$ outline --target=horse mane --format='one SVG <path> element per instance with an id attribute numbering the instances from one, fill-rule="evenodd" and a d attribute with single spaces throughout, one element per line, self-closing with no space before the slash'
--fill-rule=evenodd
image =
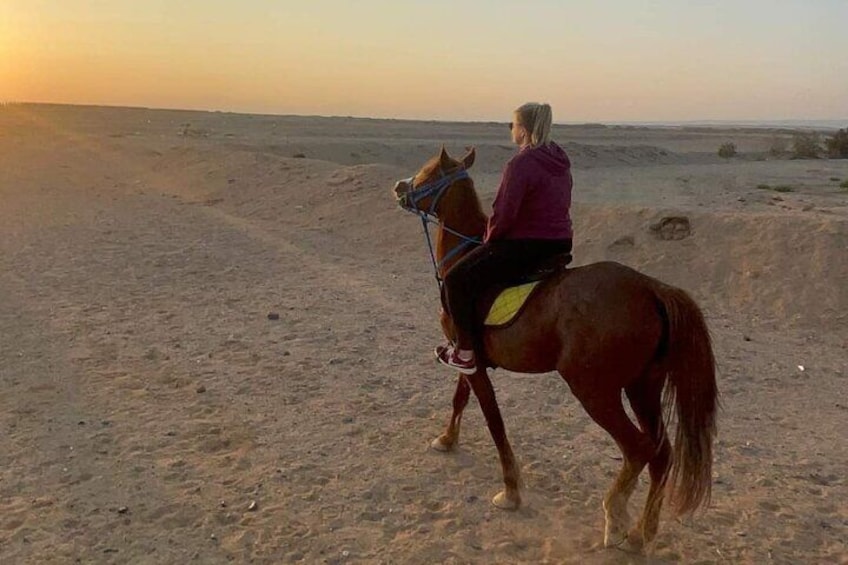
<path id="1" fill-rule="evenodd" d="M 469 176 L 468 178 L 458 181 L 451 192 L 444 196 L 458 207 L 456 208 L 464 211 L 467 228 L 463 233 L 470 236 L 482 236 L 485 231 L 488 221 L 488 217 L 483 210 L 481 202 L 474 185 L 473 179 Z"/>

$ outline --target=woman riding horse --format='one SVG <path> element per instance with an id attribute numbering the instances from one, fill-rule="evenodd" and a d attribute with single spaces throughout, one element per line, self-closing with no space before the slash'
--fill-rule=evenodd
<path id="1" fill-rule="evenodd" d="M 458 444 L 461 419 L 472 391 L 478 400 L 501 460 L 504 489 L 491 500 L 498 507 L 508 509 L 521 505 L 520 468 L 513 454 L 487 368 L 500 366 L 508 371 L 539 374 L 557 371 L 591 418 L 610 434 L 622 452 L 622 467 L 603 499 L 605 546 L 641 546 L 655 539 L 666 492 L 678 514 L 691 512 L 709 501 L 718 398 L 714 359 L 708 327 L 700 308 L 686 292 L 618 263 L 606 261 L 555 272 L 534 290 L 516 319 L 503 326 L 481 326 L 479 334 L 468 336 L 474 296 L 448 291 L 454 315 L 467 321 L 457 349 L 472 347 L 478 355 L 473 372 L 459 374 L 453 399 L 453 410 L 446 430 L 430 444 L 439 451 L 450 451 Z M 513 232 L 516 220 L 536 207 L 528 207 L 540 186 L 530 174 L 523 184 L 510 183 L 514 168 L 538 170 L 523 160 L 529 155 L 540 154 L 547 137 L 549 118 L 535 113 L 516 112 L 517 143 L 527 145 L 509 165 L 496 211 L 504 214 L 490 222 L 484 213 L 468 171 L 476 158 L 473 148 L 459 161 L 450 157 L 444 148 L 412 177 L 396 182 L 393 192 L 400 206 L 421 218 L 438 280 L 444 280 L 465 255 L 482 253 L 473 249 L 489 234 L 486 250 L 510 245 L 521 246 L 502 235 L 517 235 L 516 240 L 539 239 L 539 232 Z M 649 470 L 650 484 L 641 517 L 632 525 L 628 511 L 628 501 L 645 466 Z M 515 185 L 524 188 L 520 206 L 502 210 Z M 561 208 L 549 207 L 553 215 L 533 214 L 545 218 L 567 218 L 568 199 L 563 197 Z M 454 324 L 443 311 L 441 322 L 446 338 L 455 340 Z M 435 250 L 426 225 L 438 223 Z M 439 351 L 447 360 L 460 355 L 447 348 Z M 628 415 L 623 404 L 625 396 L 636 420 Z M 507 259 L 489 263 L 509 268 Z M 506 257 L 524 262 L 523 254 Z M 468 262 L 473 277 L 476 261 Z"/>
<path id="2" fill-rule="evenodd" d="M 479 349 L 481 330 L 476 310 L 476 298 L 485 290 L 497 284 L 506 284 L 533 270 L 553 256 L 569 253 L 572 247 L 572 225 L 569 213 L 571 204 L 572 178 L 569 159 L 564 150 L 549 138 L 553 119 L 549 104 L 527 103 L 515 110 L 510 126 L 513 142 L 520 147 L 519 151 L 506 165 L 493 206 L 493 213 L 489 220 L 483 244 L 469 253 L 448 271 L 444 281 L 447 306 L 456 330 L 456 343 L 437 347 L 435 353 L 440 362 L 468 376 L 477 370 L 473 349 Z"/>

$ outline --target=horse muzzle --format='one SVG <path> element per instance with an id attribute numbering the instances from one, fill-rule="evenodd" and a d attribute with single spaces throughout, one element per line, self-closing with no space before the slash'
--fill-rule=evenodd
<path id="1" fill-rule="evenodd" d="M 412 190 L 414 177 L 411 177 L 397 181 L 394 187 L 393 191 L 397 202 L 400 207 L 407 210 L 411 209 L 411 205 L 409 196 Z"/>

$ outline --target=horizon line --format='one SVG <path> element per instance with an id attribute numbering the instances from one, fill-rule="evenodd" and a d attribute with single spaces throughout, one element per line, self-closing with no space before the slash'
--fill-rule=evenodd
<path id="1" fill-rule="evenodd" d="M 754 127 L 773 126 L 818 127 L 826 129 L 848 129 L 848 117 L 835 118 L 775 118 L 763 119 L 741 118 L 737 119 L 725 118 L 697 118 L 673 120 L 661 119 L 627 120 L 573 120 L 552 122 L 556 126 L 655 126 L 659 127 L 684 126 L 708 126 L 712 125 Z M 191 112 L 217 114 L 229 114 L 249 116 L 286 117 L 332 119 L 345 119 L 426 122 L 461 123 L 470 124 L 506 124 L 506 120 L 417 118 L 355 115 L 349 114 L 304 114 L 257 112 L 201 108 L 189 108 L 146 106 L 137 106 L 121 104 L 76 103 L 25 101 L 0 101 L 0 107 L 29 105 L 36 106 L 60 106 L 86 108 L 102 108 L 130 110 L 141 110 L 175 112 Z"/>

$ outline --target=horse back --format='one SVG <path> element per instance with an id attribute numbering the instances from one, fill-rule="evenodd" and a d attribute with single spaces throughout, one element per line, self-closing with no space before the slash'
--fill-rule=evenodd
<path id="1" fill-rule="evenodd" d="M 649 356 L 662 335 L 663 321 L 655 291 L 660 282 L 631 268 L 616 262 L 599 262 L 562 271 L 544 281 L 528 302 L 519 316 L 510 326 L 500 329 L 487 329 L 483 336 L 487 356 L 494 365 L 520 372 L 547 372 L 559 368 L 567 358 L 579 364 L 583 360 L 593 360 L 593 356 L 607 356 L 619 346 L 639 344 Z M 632 359 L 632 363 L 648 360 Z"/>

